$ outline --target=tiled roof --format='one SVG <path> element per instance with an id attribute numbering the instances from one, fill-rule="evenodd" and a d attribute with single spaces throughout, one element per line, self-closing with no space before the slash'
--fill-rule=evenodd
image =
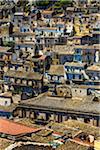
<path id="1" fill-rule="evenodd" d="M 85 133 L 92 135 L 94 135 L 97 140 L 98 135 L 99 137 L 99 132 L 98 132 L 100 128 L 95 126 L 91 126 L 91 125 L 80 121 L 69 119 L 69 120 L 64 122 L 64 125 L 68 127 L 75 128 L 76 128 L 84 132 Z"/>
<path id="2" fill-rule="evenodd" d="M 54 75 L 63 75 L 64 77 L 64 69 L 63 65 L 51 65 L 49 72 L 49 74 Z"/>
<path id="3" fill-rule="evenodd" d="M 53 47 L 53 51 L 59 54 L 60 55 L 64 55 L 67 54 L 65 55 L 70 54 L 74 54 L 74 47 L 73 46 L 63 45 L 56 45 L 54 46 Z"/>
<path id="4" fill-rule="evenodd" d="M 90 66 L 86 69 L 89 70 L 96 71 L 100 71 L 100 65 L 93 65 L 91 66 Z"/>
<path id="5" fill-rule="evenodd" d="M 93 102 L 93 100 L 94 96 L 88 95 L 90 96 L 86 96 L 82 99 L 83 98 L 78 98 L 78 97 L 71 99 L 73 98 L 67 98 L 55 97 L 44 96 L 40 98 L 38 96 L 36 100 L 33 98 L 26 101 L 24 101 L 20 103 L 20 107 L 24 107 L 23 106 L 27 108 L 37 108 L 41 109 L 40 108 L 44 110 L 45 109 L 49 111 L 52 110 L 52 111 L 56 111 L 56 110 L 61 112 L 64 111 L 64 112 L 67 111 L 72 112 L 76 112 L 80 114 L 80 113 L 95 114 L 97 115 L 100 114 L 100 108 L 98 102 Z"/>
<path id="6" fill-rule="evenodd" d="M 44 14 L 52 14 L 54 12 L 52 11 L 45 10 L 41 13 Z"/>
<path id="7" fill-rule="evenodd" d="M 65 66 L 69 66 L 80 67 L 84 67 L 86 64 L 87 63 L 75 62 L 67 62 L 66 61 Z"/>
<path id="8" fill-rule="evenodd" d="M 31 79 L 36 80 L 41 80 L 42 79 L 42 75 L 36 72 L 32 72 L 18 71 L 10 70 L 4 74 L 6 76 L 18 78 L 28 79 L 33 80 Z"/>
<path id="9" fill-rule="evenodd" d="M 9 120 L 0 118 L 0 133 L 2 133 L 15 136 L 17 135 L 31 133 L 36 132 L 41 129 L 38 129 L 30 127 L 17 123 L 14 122 Z"/>
<path id="10" fill-rule="evenodd" d="M 78 48 L 87 49 L 85 48 L 90 49 L 99 49 L 100 48 L 100 44 L 96 44 L 92 45 L 79 45 L 77 46 L 76 44 L 75 48 Z"/>

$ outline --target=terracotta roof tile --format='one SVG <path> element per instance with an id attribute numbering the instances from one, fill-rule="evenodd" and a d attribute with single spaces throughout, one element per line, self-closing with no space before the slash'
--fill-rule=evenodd
<path id="1" fill-rule="evenodd" d="M 23 134 L 36 132 L 40 130 L 38 127 L 38 129 L 36 128 L 29 127 L 21 124 L 19 123 L 14 122 L 10 120 L 0 118 L 0 133 L 2 133 L 15 136 L 18 135 Z"/>

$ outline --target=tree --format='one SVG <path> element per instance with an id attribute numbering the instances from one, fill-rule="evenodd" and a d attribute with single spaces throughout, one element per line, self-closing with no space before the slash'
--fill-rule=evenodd
<path id="1" fill-rule="evenodd" d="M 72 0 L 59 0 L 56 2 L 56 6 L 62 6 L 70 4 L 72 4 Z"/>
<path id="2" fill-rule="evenodd" d="M 35 0 L 33 3 L 33 5 L 38 6 L 48 6 L 50 4 L 50 0 L 36 0 L 38 1 Z"/>
<path id="3" fill-rule="evenodd" d="M 71 4 L 72 2 L 72 0 L 60 0 L 60 3 L 64 5 Z"/>

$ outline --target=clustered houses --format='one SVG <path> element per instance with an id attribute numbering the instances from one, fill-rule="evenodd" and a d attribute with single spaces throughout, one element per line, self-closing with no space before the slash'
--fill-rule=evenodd
<path id="1" fill-rule="evenodd" d="M 64 1 L 60 0 L 50 1 L 49 0 L 29 2 L 26 0 L 1 0 L 0 3 L 0 119 L 0 150 L 7 147 L 14 150 L 26 149 L 31 148 L 30 149 L 58 150 L 75 149 L 79 148 L 79 150 L 100 150 L 100 136 L 98 131 L 100 126 L 100 110 L 99 106 L 100 102 L 100 30 L 100 17 L 99 12 L 100 2 L 97 0 L 72 0 L 72 2 Z"/>
<path id="2" fill-rule="evenodd" d="M 21 70 L 23 71 L 18 71 L 10 70 L 4 74 L 4 80 L 7 84 L 9 88 L 13 88 L 11 87 L 12 85 L 15 89 L 16 90 L 23 91 L 21 92 L 26 93 L 24 92 L 32 94 L 35 92 L 37 93 L 35 94 L 40 93 L 41 93 L 43 85 L 43 80 L 42 75 L 41 75 L 37 73 L 31 72 L 32 71 L 28 72 Z"/>
<path id="3" fill-rule="evenodd" d="M 11 48 L 12 47 L 0 47 L 0 79 L 3 79 L 3 73 L 7 70 L 8 66 L 8 64 L 11 60 L 12 55 Z"/>
<path id="4" fill-rule="evenodd" d="M 56 82 L 56 87 L 52 87 L 54 86 L 51 84 L 50 89 L 47 96 L 47 94 L 46 94 L 36 98 L 30 99 L 26 101 L 22 101 L 18 107 L 14 110 L 14 116 L 18 116 L 22 118 L 27 117 L 28 119 L 31 113 L 32 115 L 31 119 L 40 119 L 43 121 L 63 122 L 64 121 L 69 119 L 73 119 L 87 123 L 92 124 L 90 125 L 100 126 L 99 113 L 100 113 L 98 105 L 99 105 L 99 94 L 97 91 L 100 90 L 100 88 L 95 92 L 94 91 L 95 85 L 94 87 L 88 86 L 88 89 L 87 86 L 79 85 L 66 86 L 64 83 L 61 87 L 61 84 L 59 84 L 59 86 Z"/>
<path id="5" fill-rule="evenodd" d="M 8 106 L 5 98 L 9 99 L 9 94 L 7 98 L 7 93 L 11 92 L 12 96 L 19 96 L 21 101 L 11 115 L 18 117 L 26 117 L 27 111 L 34 114 L 34 118 L 38 118 L 39 114 L 44 113 L 46 116 L 45 120 L 61 122 L 62 121 L 70 118 L 84 121 L 92 124 L 98 126 L 100 125 L 100 122 L 98 105 L 100 98 L 100 86 L 99 88 L 100 82 L 100 48 L 99 41 L 100 33 L 99 28 L 100 24 L 99 19 L 100 16 L 98 12 L 100 3 L 95 4 L 90 2 L 83 3 L 79 0 L 79 2 L 73 0 L 73 4 L 65 5 L 60 7 L 58 2 L 56 1 L 52 4 L 44 9 L 34 4 L 33 5 L 27 4 L 27 9 L 24 5 L 19 7 L 20 6 L 13 2 L 9 3 L 10 2 L 4 3 L 0 2 L 0 90 L 1 94 L 6 92 L 6 97 L 3 95 L 2 100 L 4 97 L 4 104 L 0 98 L 0 105 Z M 39 96 L 42 94 L 45 95 L 45 91 L 47 95 L 43 97 Z M 11 101 L 11 108 L 14 101 Z M 89 111 L 87 107 L 85 107 L 89 105 Z M 76 102 L 77 106 L 73 104 Z M 30 6 L 30 10 L 26 10 L 29 8 Z M 0 115 L 2 116 L 2 112 Z M 27 115 L 28 117 L 31 115 Z M 52 119 L 50 119 L 50 115 Z"/>
<path id="6" fill-rule="evenodd" d="M 73 80 L 79 80 L 77 81 L 85 79 L 85 76 L 84 73 L 85 75 L 84 70 L 86 66 L 86 64 L 85 63 L 73 62 L 68 63 L 68 62 L 64 64 L 66 73 L 66 79 L 70 81 Z"/>
<path id="7" fill-rule="evenodd" d="M 75 47 L 75 53 L 74 60 L 77 61 L 82 62 L 86 62 L 88 64 L 92 64 L 99 61 L 99 52 L 100 54 L 99 49 L 99 45 L 95 45 L 97 46 L 79 46 Z"/>
<path id="8" fill-rule="evenodd" d="M 30 123 L 30 127 L 27 126 L 27 124 L 22 124 L 22 121 L 15 122 L 11 120 L 1 118 L 0 121 L 0 141 L 2 141 L 1 146 L 5 149 L 16 149 L 20 150 L 23 149 L 25 150 L 30 149 L 30 150 L 34 149 L 39 150 L 37 149 L 44 150 L 56 150 L 54 149 L 61 150 L 63 147 L 63 150 L 66 150 L 66 147 L 70 150 L 70 148 L 77 148 L 80 150 L 85 149 L 83 150 L 88 150 L 96 148 L 98 148 L 99 137 L 99 133 L 97 132 L 98 128 L 99 127 L 90 126 L 90 125 L 75 121 L 71 120 L 67 121 L 63 124 L 64 123 L 56 123 L 48 124 L 48 126 L 43 128 L 39 127 L 35 127 L 32 123 Z M 26 118 L 24 121 L 28 121 Z M 7 129 L 9 128 L 10 130 Z M 16 131 L 15 129 L 16 127 Z"/>

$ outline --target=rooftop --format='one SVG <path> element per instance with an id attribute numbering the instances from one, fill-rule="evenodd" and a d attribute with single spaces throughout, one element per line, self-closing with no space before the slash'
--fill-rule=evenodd
<path id="1" fill-rule="evenodd" d="M 58 147 L 56 150 L 66 150 L 67 147 L 67 150 L 71 150 L 74 149 L 77 150 L 75 149 L 80 150 L 88 150 L 88 147 L 86 146 L 81 145 L 77 143 L 71 141 L 67 141 L 66 143 Z"/>
<path id="2" fill-rule="evenodd" d="M 0 104 L 0 111 L 3 112 L 11 112 L 12 114 L 12 112 L 16 107 L 17 105 L 12 103 L 10 106 L 1 106 Z"/>
<path id="3" fill-rule="evenodd" d="M 41 80 L 42 79 L 42 75 L 36 72 L 32 72 L 20 71 L 9 70 L 9 71 L 4 74 L 4 76 L 10 76 L 8 77 L 18 78 L 29 79 L 32 80 L 30 79 L 37 80 Z"/>
<path id="4" fill-rule="evenodd" d="M 96 71 L 100 71 L 100 65 L 99 64 L 97 65 L 95 64 L 90 66 L 86 69 L 89 71 L 89 70 Z"/>
<path id="5" fill-rule="evenodd" d="M 12 48 L 10 47 L 4 47 L 0 46 L 0 52 L 6 52 Z"/>
<path id="6" fill-rule="evenodd" d="M 87 63 L 75 62 L 67 62 L 63 65 L 67 66 L 71 66 L 80 67 L 84 67 L 86 64 Z"/>
<path id="7" fill-rule="evenodd" d="M 29 143 L 25 144 L 26 143 L 22 144 L 24 143 L 20 144 L 20 147 L 19 145 L 16 147 L 12 149 L 15 150 L 23 150 L 21 149 L 26 150 L 55 150 L 48 144 L 47 143 L 44 147 L 44 143 L 43 145 L 42 143 L 37 145 L 36 143 L 36 145 L 32 143 L 30 144 L 31 143 L 27 144 Z"/>
<path id="8" fill-rule="evenodd" d="M 92 45 L 77 45 L 79 46 L 75 45 L 75 48 L 79 48 L 86 49 L 86 48 L 91 49 L 98 49 L 99 51 L 100 47 L 100 44 L 96 44 Z"/>
<path id="9" fill-rule="evenodd" d="M 78 97 L 77 99 L 77 97 L 73 98 L 67 98 L 55 97 L 51 97 L 44 95 L 43 94 L 40 98 L 40 96 L 35 99 L 35 98 L 30 99 L 25 101 L 22 101 L 18 107 L 26 107 L 31 108 L 29 107 L 36 109 L 42 109 L 47 111 L 68 112 L 68 111 L 71 112 L 87 114 L 91 114 L 96 115 L 100 114 L 100 110 L 99 106 L 100 107 L 98 102 L 94 102 L 93 99 L 94 98 L 91 94 L 90 96 L 85 96 L 83 99 Z"/>
<path id="10" fill-rule="evenodd" d="M 39 131 L 40 130 L 32 127 L 30 127 L 17 123 L 14 122 L 9 120 L 0 118 L 0 133 L 11 135 L 16 136 L 17 135 L 30 133 Z"/>
<path id="11" fill-rule="evenodd" d="M 89 134 L 96 136 L 95 137 L 95 138 L 99 136 L 99 132 L 98 132 L 100 128 L 98 127 L 93 126 L 86 123 L 80 122 L 82 121 L 72 120 L 67 120 L 69 121 L 65 121 L 63 124 L 67 127 L 75 128 L 81 130 L 81 131 L 86 133 Z"/>
<path id="12" fill-rule="evenodd" d="M 5 93 L 0 93 L 0 98 L 1 96 L 8 97 L 12 97 L 12 93 L 10 92 L 3 92 Z"/>
<path id="13" fill-rule="evenodd" d="M 70 54 L 74 54 L 74 47 L 73 46 L 63 45 L 55 45 L 52 50 L 53 51 L 56 53 L 60 54 L 58 55 Z"/>
<path id="14" fill-rule="evenodd" d="M 66 38 L 69 40 L 77 39 L 81 39 L 83 37 L 81 36 L 73 36 L 71 37 Z"/>
<path id="15" fill-rule="evenodd" d="M 57 30 L 59 28 L 53 27 L 39 27 L 35 29 L 39 30 Z"/>
<path id="16" fill-rule="evenodd" d="M 64 76 L 64 66 L 62 65 L 51 65 L 50 69 L 48 73 L 51 75 L 60 75 Z"/>
<path id="17" fill-rule="evenodd" d="M 62 14 L 58 14 L 53 16 L 53 18 L 60 18 L 61 16 L 61 18 L 65 16 L 63 12 Z"/>
<path id="18" fill-rule="evenodd" d="M 0 19 L 0 23 L 6 23 L 10 22 L 10 19 L 8 18 L 2 18 L 4 19 Z"/>
<path id="19" fill-rule="evenodd" d="M 36 44 L 32 41 L 25 41 L 23 42 L 16 42 L 15 45 L 30 45 L 34 46 Z"/>
<path id="20" fill-rule="evenodd" d="M 41 12 L 43 13 L 41 14 L 52 14 L 54 12 L 49 10 L 45 10 Z"/>
<path id="21" fill-rule="evenodd" d="M 4 150 L 9 146 L 14 143 L 13 142 L 13 141 L 7 139 L 1 138 L 0 139 L 0 150 Z"/>

